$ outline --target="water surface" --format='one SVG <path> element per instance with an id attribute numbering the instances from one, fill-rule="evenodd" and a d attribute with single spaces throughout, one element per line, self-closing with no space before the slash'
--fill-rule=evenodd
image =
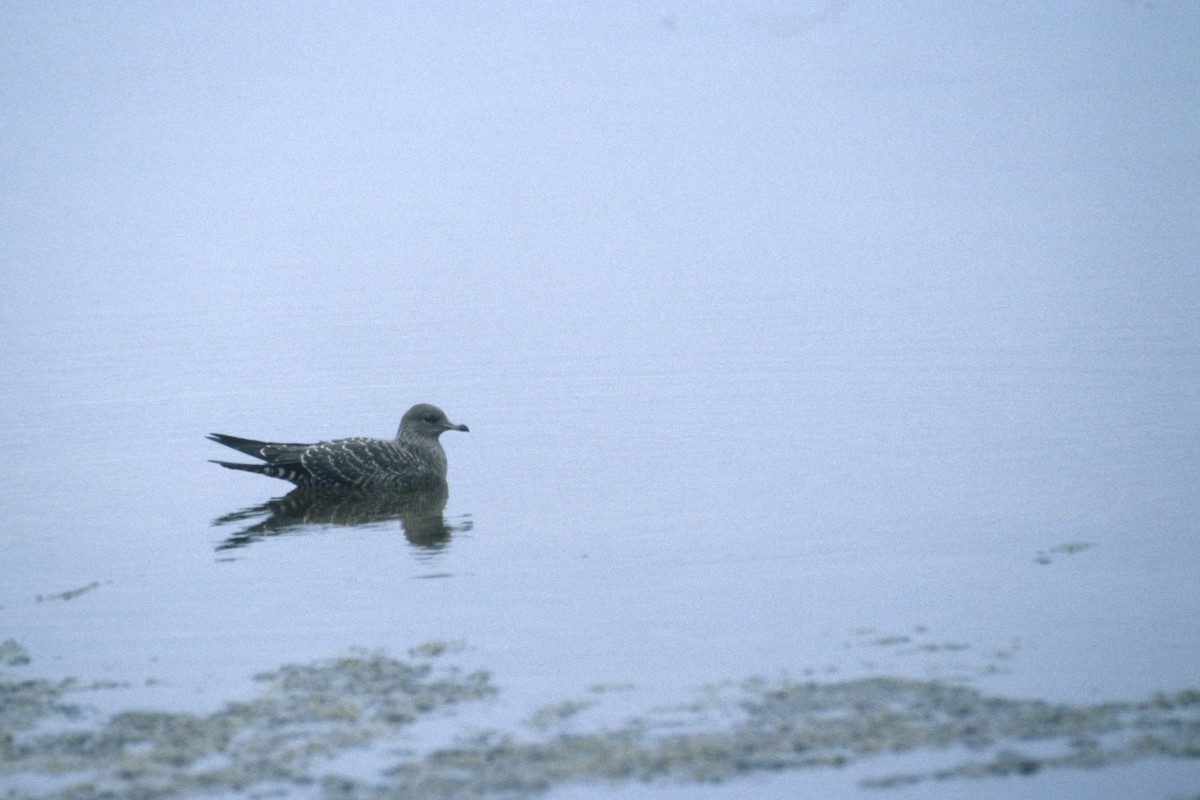
<path id="1" fill-rule="evenodd" d="M 2 142 L 5 182 L 0 497 L 0 633 L 29 654 L 5 679 L 111 681 L 82 700 L 98 714 L 135 708 L 210 715 L 257 692 L 254 674 L 377 650 L 398 658 L 427 642 L 465 642 L 454 664 L 490 672 L 497 696 L 414 737 L 423 748 L 482 729 L 525 732 L 541 710 L 588 698 L 588 713 L 561 721 L 587 733 L 749 678 L 851 682 L 864 677 L 942 682 L 1001 698 L 1093 708 L 1196 689 L 1200 616 L 1197 482 L 1200 477 L 1200 200 L 1196 167 L 1198 16 L 1173 4 L 970 10 L 931 2 L 893 11 L 839 3 L 803 10 L 766 3 L 746 7 L 563 9 L 551 5 L 476 11 L 220 9 L 5 11 L 4 101 L 15 113 Z M 451 467 L 441 535 L 409 537 L 398 516 L 312 519 L 230 544 L 231 519 L 286 495 L 287 484 L 218 469 L 209 430 L 287 442 L 391 433 L 413 402 L 435 402 L 472 432 L 443 436 Z M 1164 799 L 1200 786 L 1197 761 L 1156 755 L 1126 764 L 890 788 L 910 796 L 1102 795 L 1125 782 Z M 854 796 L 872 776 L 921 770 L 946 754 L 920 746 L 913 764 L 729 775 L 716 785 L 551 782 L 553 796 Z"/>

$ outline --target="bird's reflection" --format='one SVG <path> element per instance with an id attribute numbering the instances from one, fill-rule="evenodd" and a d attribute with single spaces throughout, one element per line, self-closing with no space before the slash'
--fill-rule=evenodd
<path id="1" fill-rule="evenodd" d="M 337 490 L 298 488 L 281 497 L 222 516 L 213 522 L 213 526 L 245 526 L 226 538 L 216 549 L 221 550 L 243 547 L 266 537 L 314 526 L 363 526 L 398 520 L 409 543 L 424 550 L 435 551 L 445 547 L 453 533 L 470 530 L 470 521 L 454 526 L 447 525 L 442 514 L 449 495 L 445 481 L 432 486 L 406 490 Z"/>

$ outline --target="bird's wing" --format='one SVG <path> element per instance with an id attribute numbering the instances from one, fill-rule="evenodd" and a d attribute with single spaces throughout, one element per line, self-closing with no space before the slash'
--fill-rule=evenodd
<path id="1" fill-rule="evenodd" d="M 299 454 L 299 462 L 317 482 L 325 484 L 363 487 L 379 483 L 379 476 L 403 471 L 409 463 L 415 467 L 417 462 L 413 455 L 390 440 L 359 437 L 324 442 L 307 447 Z"/>
<path id="2" fill-rule="evenodd" d="M 213 433 L 208 436 L 209 439 L 248 455 L 273 463 L 298 463 L 300 452 L 313 445 L 302 443 L 276 443 L 247 439 L 223 434 Z"/>

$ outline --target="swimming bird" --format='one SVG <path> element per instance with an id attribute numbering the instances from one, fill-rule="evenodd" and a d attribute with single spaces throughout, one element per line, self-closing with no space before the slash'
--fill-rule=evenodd
<path id="1" fill-rule="evenodd" d="M 297 485 L 311 488 L 404 489 L 446 481 L 447 458 L 438 438 L 446 430 L 469 431 L 468 426 L 452 424 L 442 410 L 433 405 L 421 403 L 412 407 L 403 416 L 395 439 L 382 439 L 362 437 L 339 439 L 311 444 L 266 442 L 213 433 L 206 438 L 266 462 L 261 464 L 212 461 L 226 468 L 251 472 L 285 480 Z"/>

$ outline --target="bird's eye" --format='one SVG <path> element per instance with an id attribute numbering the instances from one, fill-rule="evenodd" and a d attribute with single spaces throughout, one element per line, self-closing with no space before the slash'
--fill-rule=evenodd
<path id="1" fill-rule="evenodd" d="M 434 423 L 438 422 L 438 417 L 435 415 L 429 415 L 425 417 L 425 421 L 430 423 Z"/>

